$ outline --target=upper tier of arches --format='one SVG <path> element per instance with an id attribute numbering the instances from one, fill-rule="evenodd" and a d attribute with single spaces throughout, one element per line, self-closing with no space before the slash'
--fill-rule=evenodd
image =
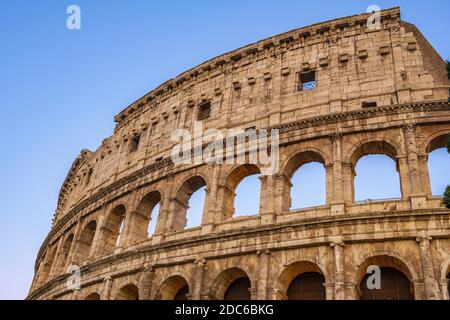
<path id="1" fill-rule="evenodd" d="M 357 163 L 365 156 L 376 154 L 383 154 L 394 162 L 401 189 L 401 198 L 398 206 L 404 205 L 405 201 L 409 202 L 407 210 L 427 208 L 427 202 L 432 200 L 427 164 L 427 153 L 443 147 L 450 130 L 433 130 L 420 144 L 414 139 L 412 148 L 410 142 L 418 128 L 408 126 L 403 129 L 389 132 L 362 134 L 358 137 L 335 136 L 330 139 L 287 146 L 282 152 L 280 170 L 275 176 L 261 176 L 259 212 L 255 212 L 255 216 L 234 218 L 235 192 L 244 178 L 261 172 L 257 165 L 247 164 L 230 166 L 226 165 L 204 165 L 142 188 L 112 202 L 100 210 L 92 212 L 88 217 L 65 231 L 64 235 L 47 248 L 37 267 L 37 286 L 41 285 L 57 275 L 65 273 L 68 266 L 73 263 L 81 265 L 109 255 L 119 253 L 144 243 L 156 243 L 178 236 L 191 236 L 239 228 L 240 221 L 246 221 L 246 226 L 273 223 L 288 216 L 308 218 L 308 212 L 317 208 L 307 208 L 300 211 L 291 209 L 291 191 L 293 174 L 307 163 L 318 163 L 325 168 L 325 202 L 319 207 L 333 214 L 345 214 L 346 211 L 355 210 L 354 181 Z M 194 228 L 186 229 L 188 203 L 192 194 L 201 188 L 205 188 L 205 200 L 199 213 L 201 223 Z M 148 226 L 153 219 L 157 222 L 154 234 L 148 234 Z M 265 222 L 268 217 L 275 215 L 279 217 Z M 381 210 L 392 210 L 392 199 L 389 208 Z M 380 186 L 387 182 L 379 181 Z M 159 211 L 154 210 L 158 206 Z"/>

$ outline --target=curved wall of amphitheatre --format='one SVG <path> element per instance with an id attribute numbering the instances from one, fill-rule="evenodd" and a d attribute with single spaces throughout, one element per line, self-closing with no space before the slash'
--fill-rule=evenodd
<path id="1" fill-rule="evenodd" d="M 415 27 L 401 20 L 399 7 L 381 11 L 381 28 L 373 31 L 366 26 L 367 14 L 338 19 L 287 32 L 212 59 L 167 82 L 134 103 L 115 117 L 117 123 L 114 133 L 94 152 L 83 150 L 72 166 L 62 187 L 52 227 L 37 256 L 34 279 L 27 299 L 171 299 L 183 297 L 190 299 L 224 299 L 244 286 L 252 299 L 291 299 L 292 282 L 303 274 L 322 276 L 324 299 L 358 299 L 363 295 L 360 284 L 370 264 L 392 269 L 407 277 L 410 293 L 414 299 L 449 299 L 448 278 L 450 271 L 450 211 L 442 206 L 442 199 L 431 194 L 427 163 L 428 153 L 443 146 L 450 127 L 449 83 L 443 61 Z M 258 215 L 233 218 L 234 190 L 244 177 L 262 171 L 258 165 L 197 164 L 175 165 L 171 160 L 171 133 L 178 128 L 192 129 L 194 121 L 201 117 L 205 128 L 280 129 L 279 170 L 276 175 L 261 175 L 260 208 Z M 384 154 L 396 161 L 402 198 L 360 203 L 354 201 L 355 164 L 367 154 Z M 326 170 L 326 202 L 323 206 L 290 211 L 291 175 L 302 165 L 313 161 L 322 163 Z M 190 194 L 205 185 L 206 193 L 202 226 L 186 229 L 186 211 Z M 66 286 L 70 265 L 81 265 L 81 289 L 71 290 Z M 315 88 L 301 89 L 304 75 L 315 77 Z M 155 234 L 147 236 L 147 227 L 151 219 L 157 219 Z M 159 202 L 159 214 L 149 215 Z"/>

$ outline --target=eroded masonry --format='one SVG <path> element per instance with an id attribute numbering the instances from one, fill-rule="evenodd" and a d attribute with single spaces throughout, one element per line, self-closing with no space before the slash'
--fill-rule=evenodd
<path id="1" fill-rule="evenodd" d="M 380 29 L 367 28 L 367 14 L 338 19 L 287 32 L 212 59 L 163 84 L 115 116 L 117 124 L 114 133 L 94 152 L 83 150 L 72 166 L 62 187 L 52 227 L 37 256 L 34 279 L 27 299 L 362 299 L 385 298 L 410 299 L 449 299 L 450 249 L 450 211 L 442 205 L 442 198 L 432 196 L 427 161 L 429 153 L 444 146 L 450 127 L 449 82 L 443 61 L 415 26 L 401 20 L 399 7 L 382 11 Z M 243 178 L 262 171 L 257 165 L 197 164 L 175 165 L 171 159 L 171 133 L 178 128 L 190 128 L 196 120 L 202 120 L 206 128 L 278 129 L 280 134 L 279 171 L 274 175 L 261 175 L 260 212 L 254 216 L 234 217 L 235 190 Z M 380 201 L 354 202 L 355 167 L 359 159 L 368 154 L 384 154 L 395 161 L 401 188 L 401 198 Z M 320 162 L 326 170 L 326 202 L 323 206 L 291 210 L 291 179 L 297 169 L 310 162 Z M 206 185 L 206 195 L 201 226 L 186 229 L 186 213 L 191 194 Z M 364 286 L 369 265 L 381 266 L 384 288 L 374 293 Z M 81 288 L 67 287 L 68 268 L 73 265 L 81 266 Z M 155 233 L 148 234 L 148 224 L 156 223 Z"/>

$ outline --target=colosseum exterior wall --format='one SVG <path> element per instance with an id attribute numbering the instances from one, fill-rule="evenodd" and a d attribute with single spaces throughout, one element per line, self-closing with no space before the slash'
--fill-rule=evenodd
<path id="1" fill-rule="evenodd" d="M 371 264 L 397 269 L 409 279 L 414 299 L 449 299 L 448 278 L 450 271 L 450 211 L 443 206 L 441 197 L 432 197 L 427 162 L 429 152 L 443 146 L 450 129 L 449 83 L 443 61 L 414 25 L 402 21 L 399 8 L 381 11 L 381 29 L 372 30 L 366 26 L 367 14 L 333 20 L 284 33 L 212 59 L 168 81 L 135 102 L 115 117 L 116 129 L 95 152 L 83 150 L 73 164 L 62 186 L 52 228 L 37 255 L 34 279 L 27 299 L 173 299 L 179 290 L 187 286 L 187 299 L 223 299 L 229 284 L 245 275 L 250 281 L 251 299 L 287 299 L 290 282 L 301 273 L 316 272 L 324 276 L 326 299 L 359 299 L 359 284 Z M 278 129 L 280 134 L 279 169 L 276 175 L 261 175 L 260 213 L 254 216 L 233 218 L 233 195 L 237 185 L 245 176 L 262 171 L 257 165 L 196 164 L 176 166 L 171 160 L 171 133 L 178 128 L 191 129 L 205 103 L 209 105 L 210 115 L 202 122 L 205 128 L 229 129 L 234 128 Z M 396 161 L 401 187 L 401 198 L 381 201 L 354 202 L 354 182 L 356 161 L 367 154 L 384 154 Z M 323 206 L 290 211 L 290 179 L 297 168 L 312 161 L 322 163 L 326 170 L 326 202 Z M 202 226 L 185 229 L 187 198 L 201 186 L 207 186 Z M 81 288 L 73 290 L 67 287 L 70 265 L 81 265 Z M 313 71 L 316 88 L 300 91 L 302 75 Z M 156 233 L 147 238 L 146 230 L 150 219 L 157 219 Z M 149 217 L 151 210 L 159 202 L 159 216 Z M 123 220 L 123 229 L 117 246 L 118 228 Z"/>

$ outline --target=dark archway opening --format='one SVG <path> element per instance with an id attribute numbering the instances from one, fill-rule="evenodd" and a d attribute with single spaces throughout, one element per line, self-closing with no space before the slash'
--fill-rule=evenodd
<path id="1" fill-rule="evenodd" d="M 292 281 L 287 291 L 288 300 L 325 300 L 326 295 L 324 286 L 325 280 L 324 276 L 322 274 L 314 272 L 308 272 L 299 275 Z"/>

